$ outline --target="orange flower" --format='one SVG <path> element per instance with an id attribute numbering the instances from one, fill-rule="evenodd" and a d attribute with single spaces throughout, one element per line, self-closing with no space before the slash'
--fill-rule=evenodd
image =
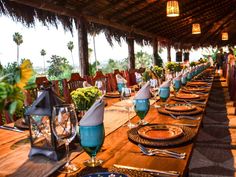
<path id="1" fill-rule="evenodd" d="M 22 89 L 24 88 L 24 87 L 32 76 L 33 74 L 32 66 L 30 60 L 26 59 L 28 60 L 24 60 L 24 61 L 20 66 L 20 78 L 19 82 L 16 83 L 16 86 Z"/>

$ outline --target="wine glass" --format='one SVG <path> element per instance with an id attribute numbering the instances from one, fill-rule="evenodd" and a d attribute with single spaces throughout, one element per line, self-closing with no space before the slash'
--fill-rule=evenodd
<path id="1" fill-rule="evenodd" d="M 173 85 L 175 93 L 176 94 L 178 92 L 181 87 L 181 81 L 179 80 L 173 80 Z"/>
<path id="2" fill-rule="evenodd" d="M 162 102 L 165 102 L 168 98 L 170 94 L 170 87 L 161 87 L 159 90 L 159 95 Z"/>
<path id="3" fill-rule="evenodd" d="M 64 143 L 65 143 L 66 151 L 66 164 L 58 171 L 61 171 L 63 173 L 71 173 L 76 171 L 80 168 L 75 165 L 76 164 L 71 164 L 69 158 L 69 143 L 75 138 L 77 131 L 78 123 L 74 107 L 72 104 L 61 104 L 63 105 L 58 105 L 53 107 L 52 118 L 52 131 L 56 138 L 60 141 Z"/>
<path id="4" fill-rule="evenodd" d="M 145 118 L 145 117 L 149 110 L 150 106 L 150 104 L 149 99 L 135 99 L 134 102 L 134 109 L 136 113 L 141 120 L 139 121 L 139 125 L 145 125 L 149 123 L 143 119 Z"/>
<path id="5" fill-rule="evenodd" d="M 106 80 L 98 80 L 95 82 L 95 86 L 101 91 L 102 95 L 105 95 L 106 93 Z"/>
<path id="6" fill-rule="evenodd" d="M 85 161 L 84 164 L 86 166 L 91 167 L 95 167 L 101 165 L 103 161 L 99 159 L 96 158 L 96 155 L 98 151 L 99 151 L 103 144 L 105 135 L 104 127 L 103 123 L 98 125 L 92 126 L 82 126 L 80 125 L 79 129 L 80 137 L 80 141 L 81 145 L 87 154 L 91 157 L 90 159 Z"/>
<path id="7" fill-rule="evenodd" d="M 133 102 L 131 98 L 130 99 L 131 93 L 131 88 L 125 88 L 127 87 L 123 88 L 122 87 L 121 97 L 121 101 L 122 99 L 125 104 L 125 109 L 127 110 L 128 114 L 128 121 L 127 125 L 129 128 L 133 128 L 137 126 L 136 125 L 132 123 L 131 124 L 130 117 L 130 110 L 133 106 Z"/>

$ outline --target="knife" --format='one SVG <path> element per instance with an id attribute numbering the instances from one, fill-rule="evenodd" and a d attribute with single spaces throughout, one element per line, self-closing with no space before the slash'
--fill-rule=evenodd
<path id="1" fill-rule="evenodd" d="M 0 127 L 2 129 L 9 130 L 18 132 L 22 133 L 25 131 L 18 129 L 18 128 L 5 125 L 1 126 Z"/>
<path id="2" fill-rule="evenodd" d="M 117 168 L 121 168 L 126 169 L 139 171 L 143 172 L 154 173 L 156 175 L 164 175 L 175 176 L 179 176 L 180 174 L 179 172 L 175 171 L 163 171 L 152 169 L 142 168 L 127 166 L 115 164 L 113 166 Z"/>

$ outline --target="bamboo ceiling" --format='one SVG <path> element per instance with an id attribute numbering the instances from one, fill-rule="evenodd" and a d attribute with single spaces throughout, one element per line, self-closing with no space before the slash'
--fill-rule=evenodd
<path id="1" fill-rule="evenodd" d="M 166 16 L 166 0 L 0 0 L 0 14 L 11 16 L 14 20 L 19 21 L 28 26 L 33 26 L 36 18 L 45 25 L 51 24 L 56 26 L 60 20 L 66 30 L 72 30 L 72 23 L 82 16 L 86 18 L 88 22 L 88 28 L 90 34 L 98 33 L 103 31 L 110 43 L 114 39 L 119 42 L 122 38 L 127 39 L 131 34 L 139 44 L 150 44 L 153 38 L 158 38 L 162 45 L 170 44 L 176 48 L 183 48 L 211 46 L 220 46 L 229 44 L 236 45 L 236 0 L 179 0 L 180 16 L 171 18 Z M 192 34 L 192 24 L 197 22 L 201 24 L 201 34 L 195 35 Z M 221 41 L 221 33 L 226 30 L 229 34 L 229 41 Z"/>

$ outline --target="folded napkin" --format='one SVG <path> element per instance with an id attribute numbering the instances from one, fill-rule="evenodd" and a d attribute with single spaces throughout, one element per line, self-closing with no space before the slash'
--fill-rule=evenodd
<path id="1" fill-rule="evenodd" d="M 117 83 L 127 83 L 127 80 L 123 78 L 120 74 L 116 74 L 116 79 Z"/>
<path id="2" fill-rule="evenodd" d="M 165 87 L 170 87 L 171 81 L 172 80 L 168 80 L 164 82 L 160 85 L 160 88 Z"/>
<path id="3" fill-rule="evenodd" d="M 83 126 L 95 126 L 100 124 L 103 123 L 104 115 L 104 109 L 105 105 L 103 99 L 102 101 L 102 97 L 101 99 L 97 100 L 90 108 L 85 114 L 80 121 L 80 125 Z"/>
<path id="4" fill-rule="evenodd" d="M 149 81 L 144 85 L 143 86 L 136 94 L 134 98 L 135 99 L 149 99 L 151 97 L 150 90 L 150 82 Z"/>
<path id="5" fill-rule="evenodd" d="M 83 82 L 83 86 L 84 88 L 87 87 L 91 87 L 93 85 L 91 85 L 86 81 Z"/>
<path id="6" fill-rule="evenodd" d="M 189 72 L 188 71 L 186 72 L 181 76 L 183 77 L 187 77 L 187 76 Z"/>

